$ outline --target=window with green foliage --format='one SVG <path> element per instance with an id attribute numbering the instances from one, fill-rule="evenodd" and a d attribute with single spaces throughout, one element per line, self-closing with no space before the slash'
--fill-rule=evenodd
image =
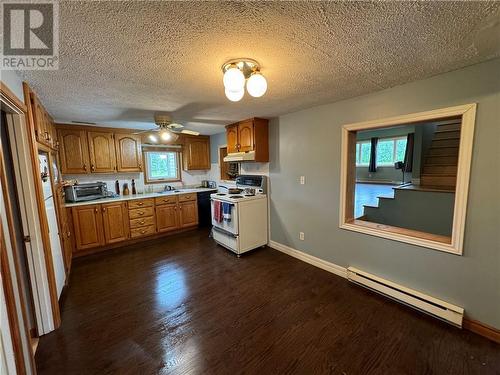
<path id="1" fill-rule="evenodd" d="M 391 166 L 398 161 L 404 161 L 407 139 L 406 137 L 399 137 L 395 138 L 382 138 L 378 140 L 377 149 L 377 166 Z M 370 140 L 356 142 L 356 166 L 368 166 L 370 161 L 371 144 Z"/>
<path id="2" fill-rule="evenodd" d="M 179 152 L 175 151 L 145 151 L 144 154 L 146 163 L 145 164 L 145 179 L 147 183 L 163 182 L 180 181 L 180 171 Z"/>

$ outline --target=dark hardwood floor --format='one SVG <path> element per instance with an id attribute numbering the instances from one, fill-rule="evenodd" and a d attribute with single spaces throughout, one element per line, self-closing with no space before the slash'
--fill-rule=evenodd
<path id="1" fill-rule="evenodd" d="M 74 262 L 68 291 L 64 301 L 61 328 L 41 338 L 36 358 L 39 374 L 322 374 L 500 374 L 500 346 L 472 333 L 458 329 L 352 284 L 341 278 L 268 248 L 257 250 L 239 259 L 207 238 L 208 232 L 200 230 L 79 259 Z"/>

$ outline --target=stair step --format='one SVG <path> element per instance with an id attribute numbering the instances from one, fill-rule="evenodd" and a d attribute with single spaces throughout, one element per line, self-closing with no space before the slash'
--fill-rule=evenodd
<path id="1" fill-rule="evenodd" d="M 440 155 L 445 156 L 458 155 L 459 150 L 458 147 L 430 147 L 428 151 L 427 156 L 438 156 Z"/>
<path id="2" fill-rule="evenodd" d="M 433 139 L 431 147 L 458 147 L 460 142 L 460 139 L 458 138 L 454 139 Z"/>
<path id="3" fill-rule="evenodd" d="M 457 165 L 458 163 L 458 155 L 436 155 L 434 156 L 427 156 L 425 160 L 425 165 Z"/>
<path id="4" fill-rule="evenodd" d="M 436 175 L 456 175 L 457 171 L 457 165 L 429 165 L 425 164 L 423 170 L 423 174 Z"/>
<path id="5" fill-rule="evenodd" d="M 454 123 L 438 125 L 437 130 L 460 130 L 461 126 L 461 122 L 456 122 L 458 123 Z"/>
<path id="6" fill-rule="evenodd" d="M 434 140 L 449 139 L 460 139 L 460 131 L 447 131 L 449 130 L 441 132 L 437 131 L 436 131 L 434 135 Z"/>
<path id="7" fill-rule="evenodd" d="M 438 175 L 426 174 L 422 174 L 420 177 L 420 184 L 423 186 L 440 186 L 455 187 L 456 183 L 456 175 L 443 175 L 445 174 Z"/>

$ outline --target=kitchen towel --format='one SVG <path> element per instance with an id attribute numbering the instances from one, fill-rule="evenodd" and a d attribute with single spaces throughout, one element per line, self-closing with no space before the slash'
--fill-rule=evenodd
<path id="1" fill-rule="evenodd" d="M 215 200 L 213 201 L 214 207 L 214 211 L 213 216 L 214 214 L 214 220 L 218 223 L 222 222 L 223 221 L 222 208 L 222 202 L 220 201 Z"/>
<path id="2" fill-rule="evenodd" d="M 224 221 L 229 222 L 231 221 L 231 209 L 233 205 L 229 203 L 225 202 L 222 203 L 222 207 L 223 217 Z"/>

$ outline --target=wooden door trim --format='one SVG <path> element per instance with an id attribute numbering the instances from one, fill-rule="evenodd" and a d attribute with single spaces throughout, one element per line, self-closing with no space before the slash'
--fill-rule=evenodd
<path id="1" fill-rule="evenodd" d="M 47 270 L 47 278 L 51 303 L 54 328 L 55 330 L 60 326 L 61 322 L 60 310 L 58 301 L 55 275 L 53 265 L 53 260 L 48 231 L 48 224 L 46 214 L 41 182 L 40 181 L 40 173 L 38 159 L 38 147 L 34 131 L 34 127 L 30 97 L 30 89 L 27 83 L 23 81 L 23 88 L 28 117 L 26 124 L 29 140 L 30 138 L 30 154 L 35 187 L 38 216 L 40 224 L 46 270 Z"/>
<path id="2" fill-rule="evenodd" d="M 465 223 L 472 154 L 473 140 L 477 103 L 463 105 L 433 110 L 376 120 L 367 121 L 351 124 L 347 124 L 342 127 L 342 140 L 340 190 L 339 228 L 411 244 L 458 255 L 462 255 L 465 229 Z M 413 123 L 417 124 L 428 121 L 461 116 L 461 131 L 458 164 L 451 243 L 444 243 L 399 233 L 393 233 L 367 225 L 364 220 L 353 220 L 353 194 L 355 186 L 355 179 L 353 173 L 355 151 L 352 144 L 356 142 L 356 132 L 369 129 L 373 130 L 386 127 Z"/>
<path id="3" fill-rule="evenodd" d="M 31 341 L 27 325 L 26 308 L 19 277 L 19 261 L 17 255 L 17 245 L 14 240 L 15 236 L 13 222 L 10 198 L 7 194 L 7 182 L 5 174 L 5 169 L 2 146 L 0 143 L 0 179 L 2 187 L 3 198 L 5 206 L 5 212 L 7 219 L 9 235 L 12 249 L 12 257 L 16 273 L 15 277 L 19 294 L 19 298 L 23 322 L 24 332 L 28 346 L 30 361 L 27 365 L 24 361 L 24 357 L 21 338 L 21 328 L 17 313 L 13 285 L 13 279 L 9 264 L 3 226 L 0 220 L 0 269 L 3 276 L 2 280 L 6 303 L 9 325 L 11 329 L 11 336 L 15 358 L 16 368 L 19 374 L 36 373 L 36 368 L 33 353 L 31 349 Z M 12 93 L 4 83 L 0 81 L 1 97 L 1 102 L 4 102 L 15 110 L 19 116 L 25 116 L 27 108 L 25 105 L 21 105 L 19 98 Z"/>

